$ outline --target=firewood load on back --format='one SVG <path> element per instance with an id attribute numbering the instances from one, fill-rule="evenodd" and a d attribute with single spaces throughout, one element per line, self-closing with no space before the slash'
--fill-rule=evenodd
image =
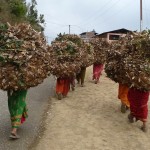
<path id="1" fill-rule="evenodd" d="M 101 38 L 93 38 L 90 42 L 94 49 L 94 63 L 97 64 L 105 64 L 106 60 L 106 51 L 108 48 L 109 47 L 109 43 L 105 40 Z"/>
<path id="2" fill-rule="evenodd" d="M 84 43 L 84 42 L 81 38 L 76 35 L 72 35 L 64 34 L 65 35 L 60 35 L 53 41 L 51 46 L 49 46 L 50 53 L 51 55 L 51 59 L 52 59 L 50 67 L 51 67 L 51 73 L 56 76 L 59 77 L 71 77 L 76 75 L 76 73 L 80 72 L 81 65 L 82 66 L 88 66 L 92 64 L 93 64 L 94 57 L 93 52 L 94 52 L 92 47 L 90 44 Z"/>
<path id="3" fill-rule="evenodd" d="M 37 86 L 38 84 L 42 83 L 45 78 L 49 75 L 50 58 L 50 54 L 47 49 L 46 42 L 44 36 L 40 33 L 34 30 L 30 25 L 26 24 L 20 24 L 13 26 L 9 24 L 5 25 L 1 24 L 3 25 L 0 25 L 0 75 L 0 89 L 7 90 L 11 89 L 14 90 L 27 89 L 31 87 Z"/>
<path id="4" fill-rule="evenodd" d="M 132 35 L 128 35 L 112 45 L 111 49 L 107 51 L 107 59 L 105 69 L 107 76 L 116 82 L 117 82 L 128 85 L 129 87 L 133 87 L 137 89 L 139 89 L 143 91 L 149 91 L 150 89 L 150 35 L 148 31 L 145 31 L 141 33 L 133 33 Z"/>

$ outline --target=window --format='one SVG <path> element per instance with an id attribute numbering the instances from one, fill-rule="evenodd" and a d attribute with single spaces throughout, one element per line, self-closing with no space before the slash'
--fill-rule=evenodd
<path id="1" fill-rule="evenodd" d="M 109 40 L 119 40 L 120 36 L 121 35 L 109 35 Z"/>

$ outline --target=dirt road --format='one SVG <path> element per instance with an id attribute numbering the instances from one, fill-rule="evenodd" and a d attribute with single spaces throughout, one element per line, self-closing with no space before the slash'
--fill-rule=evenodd
<path id="1" fill-rule="evenodd" d="M 81 87 L 77 85 L 76 90 L 70 92 L 68 96 L 62 100 L 57 100 L 56 98 L 52 98 L 52 104 L 51 108 L 48 112 L 48 115 L 45 124 L 46 129 L 43 135 L 36 145 L 34 145 L 33 149 L 38 150 L 146 150 L 150 149 L 150 136 L 149 132 L 144 134 L 140 129 L 141 123 L 139 122 L 132 124 L 129 123 L 127 118 L 128 112 L 125 114 L 120 113 L 120 102 L 117 98 L 118 85 L 107 78 L 106 78 L 104 72 L 100 80 L 100 84 L 94 84 L 91 79 L 92 75 L 92 69 L 90 66 L 87 70 L 86 77 L 85 87 Z M 148 124 L 148 125 L 150 129 L 150 124 Z"/>

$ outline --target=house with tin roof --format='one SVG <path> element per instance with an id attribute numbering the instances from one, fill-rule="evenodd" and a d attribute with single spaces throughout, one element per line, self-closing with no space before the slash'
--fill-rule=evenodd
<path id="1" fill-rule="evenodd" d="M 80 36 L 85 42 L 89 42 L 94 36 L 95 38 L 95 35 L 99 34 L 95 32 L 95 30 L 88 32 L 84 32 L 80 34 Z"/>
<path id="2" fill-rule="evenodd" d="M 125 29 L 126 28 L 122 28 L 120 29 L 114 30 L 112 31 L 104 32 L 100 34 L 95 35 L 95 37 L 102 38 L 106 40 L 106 41 L 110 43 L 111 42 L 119 39 L 119 38 L 124 36 L 128 33 L 134 32 L 133 31 Z"/>

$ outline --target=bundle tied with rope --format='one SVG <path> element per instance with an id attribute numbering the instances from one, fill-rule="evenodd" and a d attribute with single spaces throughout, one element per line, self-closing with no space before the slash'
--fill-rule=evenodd
<path id="1" fill-rule="evenodd" d="M 149 91 L 150 89 L 150 36 L 149 31 L 144 31 L 141 33 L 137 33 L 127 34 L 127 36 L 112 44 L 111 49 L 107 51 L 107 59 L 105 69 L 105 71 L 108 77 L 114 81 L 120 83 L 128 85 L 129 88 L 133 87 L 142 91 Z"/>
<path id="2" fill-rule="evenodd" d="M 0 89 L 7 90 L 16 90 L 27 89 L 31 87 L 37 86 L 38 84 L 42 83 L 45 78 L 50 74 L 49 70 L 50 62 L 50 54 L 47 50 L 46 45 L 46 41 L 44 37 L 41 33 L 36 31 L 28 24 L 23 23 L 13 26 L 7 23 L 8 24 L 1 24 L 0 27 Z"/>
<path id="3" fill-rule="evenodd" d="M 93 63 L 93 59 L 89 59 L 91 58 L 90 53 L 91 52 L 91 48 L 89 44 L 85 44 L 84 42 L 79 36 L 75 35 L 70 35 L 66 34 L 62 35 L 60 34 L 52 43 L 50 47 L 49 45 L 49 49 L 51 54 L 51 60 L 52 58 L 51 65 L 51 73 L 56 76 L 59 77 L 71 77 L 76 75 L 76 73 L 80 72 L 81 66 L 88 66 L 88 65 Z M 87 53 L 87 51 L 90 51 L 90 52 Z"/>
<path id="4" fill-rule="evenodd" d="M 109 43 L 105 40 L 101 38 L 93 38 L 90 42 L 94 49 L 94 63 L 97 64 L 105 64 L 106 58 L 106 49 L 107 51 L 109 47 Z"/>

